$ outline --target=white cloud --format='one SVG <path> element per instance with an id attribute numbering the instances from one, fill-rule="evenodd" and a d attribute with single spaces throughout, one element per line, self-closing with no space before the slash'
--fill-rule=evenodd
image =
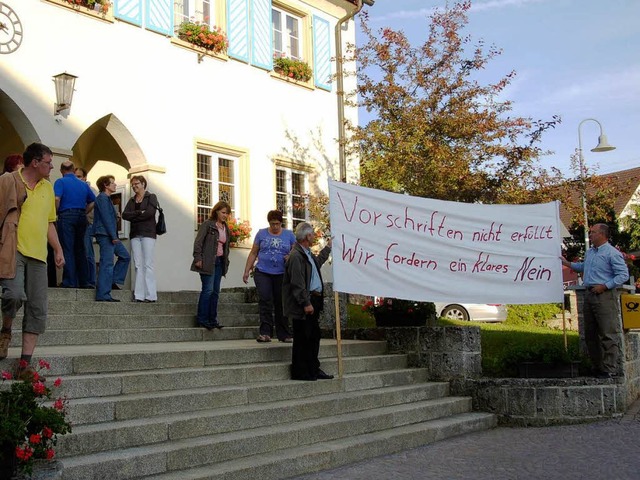
<path id="1" fill-rule="evenodd" d="M 374 14 L 370 16 L 370 21 L 374 23 L 380 23 L 398 20 L 425 18 L 433 14 L 436 10 L 444 8 L 445 3 L 443 0 L 442 5 L 428 8 L 423 8 L 412 10 L 400 10 L 382 15 L 375 15 L 375 7 L 370 11 Z M 529 4 L 547 2 L 550 0 L 490 0 L 485 2 L 476 1 L 472 1 L 470 12 L 478 12 L 505 8 L 514 6 L 518 7 Z"/>
<path id="2" fill-rule="evenodd" d="M 472 2 L 471 11 L 476 12 L 490 10 L 500 9 L 513 6 L 519 7 L 524 5 L 536 3 L 541 3 L 549 0 L 490 0 L 486 2 Z"/>
<path id="3" fill-rule="evenodd" d="M 591 103 L 598 102 L 612 102 L 638 104 L 640 97 L 640 66 L 635 65 L 616 72 L 603 73 L 590 76 L 585 80 L 572 83 L 562 86 L 547 96 L 538 100 L 545 104 L 559 104 L 578 105 L 586 102 Z"/>

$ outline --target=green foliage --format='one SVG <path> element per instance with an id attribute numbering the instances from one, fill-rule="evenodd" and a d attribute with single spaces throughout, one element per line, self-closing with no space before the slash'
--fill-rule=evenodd
<path id="1" fill-rule="evenodd" d="M 347 304 L 347 328 L 357 329 L 358 328 L 376 328 L 374 317 L 369 313 L 363 310 L 361 305 Z"/>
<path id="2" fill-rule="evenodd" d="M 622 218 L 621 223 L 628 236 L 628 249 L 632 251 L 640 250 L 640 205 L 631 205 L 631 210 L 630 215 Z"/>
<path id="3" fill-rule="evenodd" d="M 54 450 L 58 436 L 71 432 L 71 426 L 66 417 L 67 402 L 63 399 L 56 399 L 51 406 L 44 406 L 45 402 L 53 401 L 53 390 L 46 385 L 46 380 L 37 373 L 29 380 L 19 381 L 12 381 L 8 387 L 5 382 L 11 380 L 12 376 L 9 372 L 2 372 L 2 388 L 0 392 L 0 447 L 8 447 L 10 449 L 0 448 L 0 464 L 5 465 L 10 464 L 12 459 L 4 457 L 11 455 L 17 458 L 19 467 L 24 473 L 31 474 L 34 459 L 54 459 Z M 48 369 L 50 364 L 40 359 L 40 369 Z M 54 383 L 54 387 L 60 386 L 61 380 L 57 379 Z"/>
<path id="4" fill-rule="evenodd" d="M 508 306 L 506 323 L 510 325 L 518 325 L 545 326 L 547 320 L 551 319 L 557 314 L 562 313 L 561 304 L 533 304 L 531 305 L 510 305 Z"/>
<path id="5" fill-rule="evenodd" d="M 567 339 L 568 349 L 565 353 L 563 335 L 562 331 L 545 327 L 526 325 L 511 325 L 506 323 L 499 324 L 477 324 L 481 331 L 482 365 L 483 375 L 490 377 L 502 378 L 518 376 L 518 364 L 527 361 L 555 364 L 567 361 L 580 361 L 584 366 L 588 365 L 588 360 L 579 353 L 579 336 L 577 331 L 567 331 Z M 440 324 L 468 326 L 468 322 L 439 319 Z"/>
<path id="6" fill-rule="evenodd" d="M 361 181 L 364 186 L 425 197 L 466 202 L 501 203 L 520 203 L 543 200 L 550 195 L 549 185 L 559 183 L 563 177 L 557 169 L 552 176 L 538 165 L 538 158 L 545 153 L 539 146 L 542 134 L 560 122 L 556 116 L 550 121 L 537 121 L 512 115 L 512 103 L 501 98 L 515 75 L 513 71 L 494 83 L 483 85 L 478 82 L 478 76 L 500 52 L 495 46 L 486 47 L 482 39 L 472 46 L 470 37 L 462 32 L 468 22 L 467 12 L 471 6 L 468 0 L 435 11 L 430 18 L 425 44 L 413 47 L 403 32 L 385 28 L 377 32 L 371 31 L 365 14 L 361 14 L 361 24 L 366 42 L 349 50 L 350 58 L 356 64 L 357 88 L 347 100 L 350 105 L 365 109 L 377 117 L 364 126 L 350 125 L 349 152 L 358 155 L 361 160 Z"/>
<path id="7" fill-rule="evenodd" d="M 483 331 L 481 340 L 483 355 L 482 361 L 483 375 L 491 377 L 511 377 L 518 376 L 518 365 L 523 362 L 540 362 L 552 364 L 558 364 L 570 361 L 584 361 L 579 352 L 579 338 L 577 332 L 568 332 L 568 350 L 565 351 L 563 341 L 562 332 L 548 329 L 534 329 L 530 327 L 523 330 L 501 331 Z"/>
<path id="8" fill-rule="evenodd" d="M 312 75 L 312 71 L 309 65 L 305 61 L 289 58 L 283 55 L 274 54 L 273 67 L 275 71 L 283 76 L 299 81 L 304 82 L 309 81 Z"/>

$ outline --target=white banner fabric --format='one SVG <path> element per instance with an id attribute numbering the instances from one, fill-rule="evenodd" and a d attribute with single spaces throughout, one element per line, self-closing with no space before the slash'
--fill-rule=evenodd
<path id="1" fill-rule="evenodd" d="M 415 197 L 329 181 L 330 215 L 333 243 L 333 264 L 334 290 L 341 292 L 424 301 L 467 303 L 524 304 L 560 302 L 564 299 L 562 282 L 561 241 L 558 202 L 530 205 L 489 205 L 460 203 Z"/>

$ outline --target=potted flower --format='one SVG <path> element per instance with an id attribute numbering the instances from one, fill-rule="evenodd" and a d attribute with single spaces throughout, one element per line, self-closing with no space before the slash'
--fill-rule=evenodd
<path id="1" fill-rule="evenodd" d="M 382 327 L 411 326 L 424 326 L 428 318 L 435 316 L 435 305 L 430 302 L 422 302 L 392 298 L 374 297 L 374 300 L 369 301 L 362 307 L 363 311 L 373 314 L 377 326 Z"/>
<path id="2" fill-rule="evenodd" d="M 177 36 L 182 40 L 215 53 L 225 53 L 228 47 L 228 40 L 225 34 L 219 27 L 215 26 L 210 28 L 207 24 L 196 21 L 185 21 L 178 26 Z"/>
<path id="3" fill-rule="evenodd" d="M 1 373 L 2 381 L 0 388 L 0 478 L 11 478 L 18 470 L 27 475 L 31 474 L 36 460 L 51 461 L 56 457 L 54 449 L 58 436 L 71 432 L 71 426 L 67 419 L 67 400 L 60 398 L 54 400 L 52 389 L 46 386 L 46 379 L 37 372 L 28 380 L 21 381 L 13 380 L 11 373 L 5 371 Z M 51 368 L 45 360 L 39 360 L 39 371 Z M 53 387 L 59 387 L 62 379 L 58 378 L 53 383 Z"/>
<path id="4" fill-rule="evenodd" d="M 309 81 L 312 75 L 312 71 L 309 65 L 303 61 L 287 57 L 285 53 L 279 54 L 274 54 L 273 67 L 275 72 L 285 77 L 298 81 L 305 82 Z"/>
<path id="5" fill-rule="evenodd" d="M 66 2 L 75 6 L 82 6 L 92 10 L 94 10 L 104 14 L 108 12 L 111 6 L 111 2 L 108 0 L 65 0 Z"/>
<path id="6" fill-rule="evenodd" d="M 230 232 L 230 240 L 231 246 L 235 246 L 239 243 L 250 237 L 250 234 L 252 229 L 248 221 L 242 221 L 238 219 L 233 218 L 229 218 L 227 222 L 228 227 Z"/>

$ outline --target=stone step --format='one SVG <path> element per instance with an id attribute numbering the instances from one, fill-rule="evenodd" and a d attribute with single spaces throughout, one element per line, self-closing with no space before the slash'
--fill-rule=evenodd
<path id="1" fill-rule="evenodd" d="M 329 469 L 375 457 L 390 454 L 424 445 L 462 434 L 493 428 L 496 423 L 494 415 L 479 413 L 464 413 L 452 416 L 327 442 L 284 449 L 268 454 L 246 457 L 203 467 L 172 471 L 164 474 L 153 474 L 152 478 L 156 480 L 256 480 L 278 480 L 321 470 Z M 168 461 L 168 456 L 158 460 Z"/>
<path id="2" fill-rule="evenodd" d="M 202 387 L 176 390 L 158 391 L 83 398 L 69 400 L 69 420 L 76 425 L 142 418 L 231 406 L 313 396 L 341 391 L 353 391 L 423 382 L 427 379 L 426 369 L 402 369 L 379 372 L 369 372 L 345 375 L 341 382 L 337 379 L 325 381 L 314 382 L 310 385 L 292 380 L 287 380 Z"/>
<path id="3" fill-rule="evenodd" d="M 123 372 L 61 376 L 62 384 L 56 391 L 56 395 L 74 399 L 151 392 L 155 392 L 236 384 L 286 380 L 290 378 L 290 361 L 252 364 L 211 366 L 199 368 L 171 368 L 145 371 Z M 398 370 L 407 368 L 407 356 L 399 354 L 386 355 L 347 357 L 343 359 L 344 373 L 363 373 L 369 371 Z M 337 374 L 337 360 L 329 358 L 323 361 L 323 369 L 329 374 Z"/>
<path id="4" fill-rule="evenodd" d="M 54 330 L 69 330 L 114 329 L 130 329 L 143 328 L 147 329 L 160 328 L 187 328 L 196 326 L 195 312 L 184 314 L 158 314 L 151 316 L 137 314 L 113 315 L 71 314 L 58 314 L 48 315 L 47 326 L 47 332 Z M 218 317 L 221 324 L 231 326 L 258 326 L 260 321 L 257 313 L 230 314 L 220 312 Z"/>
<path id="5" fill-rule="evenodd" d="M 262 344 L 252 340 L 228 340 L 224 341 L 188 342 L 95 345 L 38 346 L 32 363 L 36 364 L 42 358 L 51 364 L 51 369 L 47 376 L 98 373 L 145 371 L 170 368 L 202 367 L 231 364 L 244 364 L 274 362 L 289 362 L 291 357 L 291 344 L 276 342 Z M 343 357 L 353 356 L 380 355 L 387 353 L 387 342 L 342 340 Z M 335 359 L 336 353 L 336 340 L 322 339 L 318 356 L 322 359 L 330 358 Z M 9 358 L 0 361 L 0 371 L 14 369 L 21 350 L 15 347 L 9 349 Z M 225 329 L 213 331 L 214 336 Z"/>
<path id="6" fill-rule="evenodd" d="M 91 289 L 80 289 L 48 288 L 48 298 L 50 302 L 65 301 L 95 301 L 95 290 Z M 199 296 L 199 292 L 195 291 L 179 291 L 177 292 L 158 292 L 158 302 L 163 303 L 184 303 L 197 304 Z M 246 303 L 248 299 L 253 296 L 246 292 L 221 289 L 219 303 Z M 130 290 L 112 290 L 113 297 L 132 299 L 134 293 Z"/>
<path id="7" fill-rule="evenodd" d="M 198 341 L 221 340 L 255 339 L 259 333 L 258 326 L 241 327 L 227 326 L 222 329 L 208 330 L 204 328 L 191 326 L 183 328 L 154 328 L 106 329 L 66 330 L 52 329 L 39 336 L 38 346 L 88 345 L 128 344 L 164 342 L 193 342 Z M 10 346 L 17 347 L 21 345 L 22 337 L 21 332 L 13 332 Z"/>
<path id="8" fill-rule="evenodd" d="M 448 394 L 449 385 L 443 381 L 424 384 L 388 387 L 352 392 L 342 392 L 299 399 L 286 400 L 264 404 L 251 404 L 155 417 L 98 424 L 75 425 L 72 434 L 61 437 L 58 441 L 57 453 L 60 458 L 79 455 L 86 455 L 108 450 L 126 448 L 176 440 L 235 431 L 239 428 L 246 429 L 259 427 L 276 423 L 291 422 L 361 411 L 367 409 L 442 398 Z"/>
<path id="9" fill-rule="evenodd" d="M 324 457 L 322 466 L 310 465 L 313 470 L 332 467 L 332 461 L 341 464 L 417 446 L 462 433 L 490 427 L 495 424 L 495 417 L 489 414 L 463 413 L 469 407 L 467 399 L 450 398 L 445 400 L 419 402 L 398 406 L 384 407 L 365 411 L 355 414 L 351 413 L 222 434 L 179 440 L 148 446 L 63 459 L 63 480 L 76 480 L 92 478 L 126 479 L 152 475 L 156 478 L 248 478 L 284 478 L 307 471 L 309 460 L 319 456 Z M 276 471 L 267 468 L 266 474 L 256 465 L 270 465 L 274 458 L 284 455 L 294 461 L 282 462 Z M 443 404 L 450 406 L 447 413 Z"/>
<path id="10" fill-rule="evenodd" d="M 48 303 L 48 314 L 55 315 L 85 314 L 110 316 L 117 315 L 130 315 L 134 314 L 150 316 L 172 314 L 197 314 L 197 303 L 171 303 L 167 302 L 145 303 L 133 302 L 130 297 L 125 297 L 122 292 L 118 292 L 112 296 L 121 300 L 120 302 L 73 301 L 61 300 Z M 241 303 L 219 303 L 218 312 L 222 314 L 257 314 L 257 304 Z"/>

